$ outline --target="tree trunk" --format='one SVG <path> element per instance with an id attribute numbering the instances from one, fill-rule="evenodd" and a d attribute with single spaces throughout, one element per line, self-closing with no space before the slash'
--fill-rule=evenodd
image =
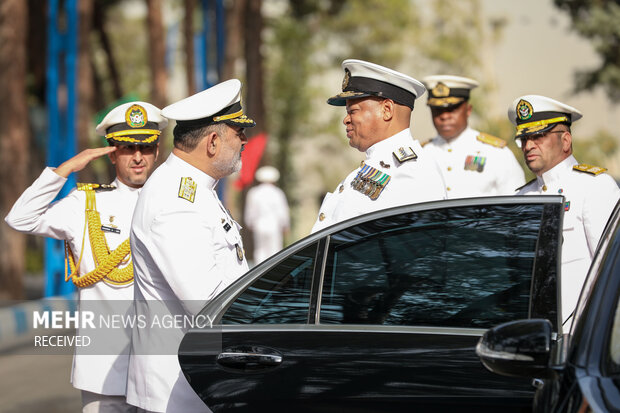
<path id="1" fill-rule="evenodd" d="M 22 0 L 2 0 L 0 4 L 0 101 L 5 103 L 0 111 L 0 217 L 4 218 L 20 194 L 27 187 L 29 154 L 29 134 L 26 92 L 28 5 Z M 2 222 L 0 226 L 0 298 L 9 299 L 19 299 L 23 297 L 23 284 L 22 279 L 25 266 L 25 236 L 14 231 Z"/>
<path id="2" fill-rule="evenodd" d="M 92 116 L 94 112 L 94 100 L 93 69 L 90 52 L 91 46 L 89 39 L 92 27 L 94 6 L 94 0 L 80 0 L 78 3 L 78 56 L 77 85 L 77 150 L 78 152 L 91 147 L 91 137 L 93 133 Z M 93 169 L 89 167 L 84 169 L 78 173 L 78 181 L 85 182 L 95 182 L 100 180 L 95 177 L 95 173 Z"/>
<path id="3" fill-rule="evenodd" d="M 262 132 L 266 131 L 266 121 L 264 99 L 262 54 L 261 54 L 263 21 L 261 12 L 262 0 L 246 1 L 245 16 L 245 42 L 246 70 L 246 82 L 245 91 L 246 97 L 244 111 L 257 122 L 256 127 L 246 130 L 248 137 L 256 135 Z"/>
<path id="4" fill-rule="evenodd" d="M 116 62 L 109 37 L 105 28 L 105 19 L 106 17 L 105 12 L 106 10 L 102 1 L 96 1 L 94 7 L 94 13 L 93 20 L 94 28 L 99 35 L 102 47 L 107 58 L 109 73 L 113 91 L 114 99 L 118 100 L 123 96 L 121 83 Z"/>
<path id="5" fill-rule="evenodd" d="M 165 40 L 161 8 L 162 0 L 147 0 L 148 13 L 147 18 L 148 32 L 150 49 L 149 58 L 149 62 L 152 76 L 151 91 L 151 103 L 160 108 L 166 107 L 166 90 L 167 78 L 165 64 Z"/>
<path id="6" fill-rule="evenodd" d="M 222 73 L 220 73 L 220 81 L 241 77 L 236 71 L 236 63 L 242 56 L 242 37 L 245 33 L 239 28 L 243 28 L 244 16 L 246 0 L 235 0 L 228 3 L 225 15 L 226 39 L 226 43 Z"/>
<path id="7" fill-rule="evenodd" d="M 185 12 L 184 25 L 183 29 L 184 35 L 184 43 L 186 62 L 187 95 L 191 95 L 197 92 L 196 87 L 196 83 L 194 67 L 195 63 L 194 58 L 194 30 L 193 25 L 195 5 L 195 0 L 184 0 Z"/>

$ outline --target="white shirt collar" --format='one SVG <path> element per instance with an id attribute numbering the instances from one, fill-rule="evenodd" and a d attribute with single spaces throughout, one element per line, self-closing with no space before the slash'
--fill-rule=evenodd
<path id="1" fill-rule="evenodd" d="M 438 146 L 443 147 L 450 147 L 454 148 L 463 145 L 470 145 L 471 141 L 471 138 L 475 137 L 478 133 L 474 130 L 468 126 L 461 134 L 452 140 L 448 141 L 444 138 L 437 134 L 437 140 Z"/>
<path id="2" fill-rule="evenodd" d="M 111 185 L 114 185 L 119 192 L 135 193 L 138 194 L 142 188 L 143 187 L 137 188 L 131 187 L 127 185 L 120 181 L 120 180 L 117 176 L 114 181 L 113 181 Z"/>
<path id="3" fill-rule="evenodd" d="M 410 129 L 407 128 L 388 138 L 378 142 L 373 145 L 366 150 L 366 155 L 368 159 L 386 154 L 391 154 L 396 146 L 409 146 L 413 143 L 413 139 L 410 133 Z"/>
<path id="4" fill-rule="evenodd" d="M 575 159 L 573 155 L 571 155 L 568 157 L 541 176 L 537 176 L 537 182 L 540 188 L 544 185 L 550 185 L 556 182 L 560 182 L 567 174 L 571 172 L 573 166 L 578 164 L 577 160 Z"/>
<path id="5" fill-rule="evenodd" d="M 213 191 L 219 181 L 209 175 L 178 157 L 171 152 L 169 156 L 166 161 L 166 164 L 172 168 L 180 171 L 184 174 L 187 174 L 187 177 L 190 177 L 200 186 L 206 187 Z"/>

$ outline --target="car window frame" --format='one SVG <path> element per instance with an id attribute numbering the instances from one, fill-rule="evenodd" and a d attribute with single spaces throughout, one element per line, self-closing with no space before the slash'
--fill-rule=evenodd
<path id="1" fill-rule="evenodd" d="M 563 204 L 564 197 L 559 195 L 547 195 L 515 196 L 500 196 L 456 199 L 436 201 L 394 207 L 373 212 L 349 219 L 325 228 L 300 240 L 254 267 L 230 285 L 217 296 L 204 306 L 200 314 L 209 316 L 214 325 L 219 325 L 223 315 L 231 304 L 253 283 L 265 272 L 278 265 L 285 260 L 292 254 L 307 247 L 316 242 L 318 243 L 313 272 L 312 288 L 310 295 L 310 310 L 306 326 L 326 327 L 319 323 L 320 306 L 331 235 L 349 227 L 373 220 L 380 219 L 399 214 L 445 208 L 487 205 L 526 204 Z M 225 328 L 256 328 L 260 324 L 236 324 L 234 325 L 221 325 Z M 290 326 L 297 326 L 301 324 L 273 324 L 263 326 L 271 329 Z M 560 248 L 558 248 L 557 266 L 559 274 L 560 256 Z M 562 227 L 563 210 L 560 211 L 560 232 Z M 391 326 L 375 326 L 385 328 Z M 233 295 L 230 291 L 236 291 Z"/>

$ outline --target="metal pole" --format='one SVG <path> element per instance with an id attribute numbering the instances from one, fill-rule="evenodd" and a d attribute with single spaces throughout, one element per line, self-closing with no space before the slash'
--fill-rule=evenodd
<path id="1" fill-rule="evenodd" d="M 65 0 L 64 5 L 64 10 L 60 10 L 60 0 L 48 0 L 48 15 L 47 80 L 46 101 L 48 114 L 47 165 L 56 166 L 76 154 L 75 123 L 75 113 L 77 105 L 76 83 L 77 75 L 77 31 L 78 23 L 77 0 Z M 64 283 L 64 246 L 62 241 L 47 238 L 45 244 L 44 260 L 45 264 L 45 281 L 44 296 L 52 296 L 69 294 L 75 290 L 73 283 Z M 75 185 L 75 176 L 71 174 L 57 198 L 64 197 Z M 62 11 L 66 17 L 66 31 L 62 33 L 58 25 L 59 15 Z"/>

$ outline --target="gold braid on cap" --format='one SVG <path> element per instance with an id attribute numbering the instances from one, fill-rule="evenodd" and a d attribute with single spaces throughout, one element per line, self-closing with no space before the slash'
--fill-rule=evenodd
<path id="1" fill-rule="evenodd" d="M 220 116 L 213 117 L 213 121 L 216 122 L 233 119 L 243 115 L 243 110 L 240 110 L 240 111 L 233 113 Z"/>
<path id="2" fill-rule="evenodd" d="M 82 239 L 82 249 L 76 266 L 73 254 L 67 242 L 65 240 L 65 281 L 71 280 L 78 288 L 90 286 L 101 280 L 112 285 L 125 285 L 133 282 L 133 267 L 131 263 L 129 238 L 120 244 L 116 249 L 110 252 L 109 248 L 101 227 L 100 215 L 96 209 L 95 189 L 100 188 L 99 184 L 78 184 L 78 190 L 84 191 L 86 195 L 85 220 L 84 231 Z M 86 228 L 87 226 L 95 266 L 94 270 L 82 276 L 77 274 L 83 256 Z M 128 264 L 122 268 L 117 268 L 124 264 Z"/>
<path id="3" fill-rule="evenodd" d="M 141 144 L 151 143 L 157 140 L 161 132 L 160 130 L 146 129 L 137 129 L 135 130 L 127 130 L 119 131 L 111 133 L 105 135 L 106 139 L 113 139 L 116 141 L 123 141 L 133 143 L 143 143 Z M 131 137 L 128 135 L 148 135 L 152 135 L 147 138 L 143 140 L 138 140 Z"/>
<path id="4" fill-rule="evenodd" d="M 568 117 L 564 116 L 563 117 L 559 117 L 531 122 L 518 125 L 516 129 L 517 131 L 521 131 L 527 128 L 540 127 L 539 129 L 549 124 L 554 123 L 568 122 L 569 121 Z"/>

